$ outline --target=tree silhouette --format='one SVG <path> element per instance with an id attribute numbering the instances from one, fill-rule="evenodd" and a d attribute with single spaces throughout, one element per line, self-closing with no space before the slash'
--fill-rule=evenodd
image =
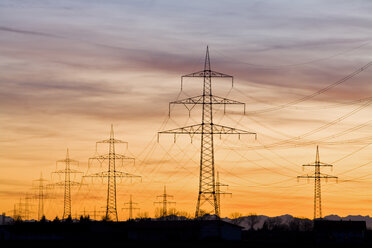
<path id="1" fill-rule="evenodd" d="M 257 214 L 251 213 L 251 214 L 247 216 L 247 220 L 250 228 L 249 229 L 253 231 L 254 229 L 255 231 L 254 226 L 259 223 L 259 216 L 258 218 Z"/>
<path id="2" fill-rule="evenodd" d="M 41 223 L 43 223 L 47 222 L 45 215 L 44 214 L 40 220 Z"/>
<path id="3" fill-rule="evenodd" d="M 53 221 L 53 223 L 59 223 L 60 221 L 60 219 L 58 217 L 57 215 Z"/>
<path id="4" fill-rule="evenodd" d="M 242 214 L 238 212 L 234 212 L 230 214 L 230 216 L 234 224 L 238 224 L 240 223 L 240 219 L 238 219 L 242 217 Z"/>

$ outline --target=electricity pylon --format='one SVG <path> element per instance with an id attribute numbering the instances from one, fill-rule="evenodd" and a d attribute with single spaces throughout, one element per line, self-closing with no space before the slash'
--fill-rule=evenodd
<path id="1" fill-rule="evenodd" d="M 44 183 L 45 182 L 49 180 L 44 179 L 42 175 L 42 173 L 40 173 L 40 178 L 35 180 L 34 181 L 34 182 L 38 182 L 38 185 L 35 187 L 38 191 L 38 195 L 37 193 L 36 197 L 38 200 L 38 220 L 42 220 L 41 219 L 44 215 L 44 200 L 46 197 L 45 191 L 47 187 Z"/>
<path id="2" fill-rule="evenodd" d="M 328 181 L 328 179 L 338 179 L 338 177 L 325 174 L 321 173 L 320 170 L 321 167 L 333 167 L 333 165 L 320 162 L 319 155 L 319 151 L 318 146 L 317 146 L 315 163 L 311 164 L 307 164 L 303 165 L 303 168 L 309 166 L 314 166 L 314 174 L 310 175 L 304 175 L 296 177 L 299 179 L 302 178 L 306 178 L 308 179 L 313 178 L 314 180 L 314 219 L 322 218 L 321 194 L 321 179 L 326 179 L 324 180 Z"/>
<path id="3" fill-rule="evenodd" d="M 173 200 L 173 196 L 166 193 L 166 186 L 164 186 L 164 190 L 163 194 L 157 196 L 157 198 L 161 197 L 162 199 L 162 201 L 158 202 L 154 202 L 154 204 L 160 204 L 162 205 L 161 212 L 161 217 L 166 217 L 168 214 L 168 205 L 173 204 L 175 204 L 175 202 L 172 202 L 168 200 L 168 198 L 172 198 Z"/>
<path id="4" fill-rule="evenodd" d="M 29 195 L 28 193 L 27 193 L 24 199 L 24 203 L 22 200 L 22 198 L 21 197 L 18 204 L 16 204 L 16 205 L 18 209 L 15 211 L 17 212 L 19 217 L 24 220 L 29 220 L 30 218 L 30 214 L 33 213 L 30 209 L 30 207 L 34 205 L 30 204 L 30 200 L 32 199 Z"/>
<path id="5" fill-rule="evenodd" d="M 106 211 L 104 210 L 96 210 L 96 206 L 95 205 L 93 210 L 85 210 L 85 207 L 84 210 L 80 212 L 85 217 L 87 217 L 88 214 L 89 216 L 92 220 L 97 220 L 97 215 L 98 213 L 102 213 L 102 214 L 103 215 L 98 215 L 103 217 L 104 216 L 103 213 L 106 213 Z"/>
<path id="6" fill-rule="evenodd" d="M 90 165 L 93 160 L 97 160 L 101 164 L 108 160 L 108 169 L 109 170 L 84 176 L 85 177 L 92 177 L 107 178 L 108 181 L 107 190 L 106 219 L 118 221 L 117 207 L 116 192 L 116 178 L 122 178 L 126 177 L 135 178 L 142 178 L 138 176 L 116 170 L 116 161 L 119 160 L 123 163 L 124 160 L 130 160 L 134 161 L 134 159 L 121 154 L 117 154 L 115 151 L 115 144 L 119 143 L 127 145 L 129 143 L 114 138 L 114 131 L 113 126 L 111 123 L 110 139 L 96 142 L 96 153 L 98 153 L 97 149 L 97 145 L 101 143 L 109 144 L 109 153 L 104 155 L 100 155 L 90 158 L 88 163 L 90 167 Z"/>
<path id="7" fill-rule="evenodd" d="M 133 212 L 134 210 L 138 210 L 141 208 L 137 208 L 133 206 L 138 205 L 138 203 L 133 202 L 132 199 L 132 195 L 130 195 L 130 199 L 129 202 L 123 204 L 128 205 L 128 207 L 126 208 L 121 208 L 129 211 L 129 216 L 128 220 L 132 220 L 133 218 Z"/>
<path id="8" fill-rule="evenodd" d="M 220 216 L 221 216 L 221 195 L 232 195 L 232 193 L 229 193 L 221 190 L 221 187 L 228 187 L 228 185 L 226 184 L 222 184 L 219 179 L 219 172 L 217 172 L 216 185 L 216 192 L 218 208 Z"/>
<path id="9" fill-rule="evenodd" d="M 14 221 L 20 218 L 20 216 L 18 212 L 17 205 L 17 204 L 16 202 L 13 206 L 13 219 Z"/>
<path id="10" fill-rule="evenodd" d="M 58 160 L 56 163 L 56 168 L 61 163 L 65 164 L 65 168 L 61 170 L 58 170 L 51 173 L 58 174 L 64 174 L 64 181 L 58 182 L 54 184 L 51 185 L 56 186 L 64 186 L 64 208 L 63 212 L 62 219 L 65 219 L 72 216 L 71 213 L 71 187 L 78 186 L 82 184 L 71 180 L 71 174 L 78 174 L 83 172 L 81 172 L 70 168 L 72 164 L 73 165 L 77 165 L 80 163 L 77 161 L 69 158 L 69 149 L 67 149 L 66 156 L 66 158 L 62 160 Z"/>
<path id="11" fill-rule="evenodd" d="M 204 65 L 204 70 L 182 76 L 181 79 L 181 89 L 182 91 L 183 78 L 203 78 L 203 94 L 198 96 L 170 102 L 169 107 L 169 114 L 171 104 L 181 104 L 187 107 L 190 111 L 196 104 L 202 105 L 202 120 L 201 124 L 198 124 L 159 132 L 159 134 L 173 134 L 176 141 L 176 134 L 187 134 L 191 136 L 191 138 L 196 134 L 201 134 L 201 144 L 199 182 L 199 189 L 195 215 L 198 218 L 201 214 L 201 208 L 206 203 L 208 203 L 211 210 L 205 212 L 219 216 L 220 214 L 217 200 L 215 176 L 214 147 L 213 136 L 216 134 L 236 134 L 240 136 L 240 134 L 252 134 L 256 135 L 256 133 L 220 125 L 213 123 L 213 105 L 217 104 L 226 106 L 228 104 L 236 104 L 244 106 L 244 113 L 245 111 L 245 103 L 225 98 L 212 95 L 212 78 L 230 78 L 233 85 L 233 76 L 214 71 L 211 70 L 209 52 L 208 45 L 207 47 Z M 193 105 L 189 109 L 187 105 Z"/>
<path id="12" fill-rule="evenodd" d="M 15 203 L 14 206 L 14 219 L 24 219 L 24 213 L 23 209 L 24 207 L 24 203 L 22 202 L 22 198 L 20 198 L 18 203 Z"/>

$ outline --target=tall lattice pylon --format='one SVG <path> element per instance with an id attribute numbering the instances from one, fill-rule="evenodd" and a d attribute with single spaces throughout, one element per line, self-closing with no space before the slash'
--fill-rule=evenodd
<path id="1" fill-rule="evenodd" d="M 301 178 L 314 179 L 314 219 L 322 218 L 322 214 L 321 187 L 321 179 L 326 179 L 324 180 L 333 179 L 338 179 L 338 177 L 325 174 L 321 173 L 320 170 L 321 167 L 333 167 L 333 165 L 320 162 L 319 155 L 319 149 L 317 145 L 316 153 L 316 157 L 315 162 L 311 164 L 307 164 L 303 165 L 303 169 L 304 167 L 313 166 L 314 168 L 314 173 L 315 174 L 298 176 L 297 178 L 299 179 Z"/>
<path id="2" fill-rule="evenodd" d="M 57 160 L 56 163 L 56 167 L 58 168 L 60 164 L 64 164 L 65 169 L 58 170 L 51 173 L 61 175 L 65 176 L 64 177 L 64 181 L 58 182 L 54 184 L 51 185 L 54 186 L 63 186 L 64 188 L 64 207 L 63 212 L 62 219 L 67 219 L 65 218 L 71 217 L 71 208 L 72 203 L 71 198 L 71 187 L 80 186 L 81 184 L 82 183 L 71 180 L 71 174 L 78 174 L 83 173 L 79 171 L 74 169 L 71 169 L 71 166 L 78 166 L 79 162 L 76 160 L 71 159 L 69 155 L 69 149 L 67 149 L 66 156 L 66 158 L 62 160 Z"/>
<path id="3" fill-rule="evenodd" d="M 132 220 L 133 218 L 133 211 L 141 209 L 139 208 L 134 207 L 139 204 L 132 201 L 132 195 L 130 195 L 130 197 L 129 202 L 123 204 L 127 205 L 129 206 L 125 208 L 121 208 L 127 210 L 128 210 L 129 214 L 129 216 L 128 220 Z"/>
<path id="4" fill-rule="evenodd" d="M 40 174 L 40 178 L 33 181 L 38 183 L 38 185 L 34 187 L 37 189 L 38 193 L 36 196 L 36 197 L 38 200 L 38 220 L 42 220 L 41 219 L 44 215 L 44 201 L 46 197 L 46 192 L 47 185 L 45 185 L 45 182 L 49 180 L 44 179 L 41 172 Z"/>
<path id="5" fill-rule="evenodd" d="M 166 193 L 166 186 L 164 186 L 164 189 L 163 194 L 157 196 L 157 198 L 161 198 L 162 200 L 158 202 L 154 202 L 154 204 L 160 204 L 162 205 L 161 210 L 161 217 L 166 217 L 168 214 L 168 205 L 175 204 L 175 202 L 169 201 L 169 198 L 173 198 L 173 196 Z"/>
<path id="6" fill-rule="evenodd" d="M 187 134 L 192 137 L 196 134 L 201 134 L 201 140 L 200 164 L 199 179 L 199 186 L 198 197 L 196 206 L 195 217 L 198 217 L 205 213 L 212 214 L 220 216 L 218 204 L 218 198 L 216 192 L 215 171 L 214 148 L 213 138 L 215 134 L 252 134 L 256 135 L 256 133 L 220 125 L 213 123 L 213 107 L 215 104 L 224 105 L 224 107 L 228 104 L 236 104 L 243 105 L 245 111 L 245 103 L 225 98 L 212 95 L 212 78 L 230 78 L 233 85 L 233 76 L 210 70 L 211 68 L 208 45 L 207 47 L 204 64 L 204 70 L 182 76 L 181 79 L 181 89 L 182 91 L 183 78 L 203 78 L 203 90 L 202 95 L 172 102 L 168 105 L 177 104 L 181 104 L 187 106 L 192 105 L 191 109 L 197 104 L 202 105 L 202 122 L 199 124 L 159 132 L 159 134 L 174 134 L 175 140 L 177 134 Z M 202 207 L 208 207 L 211 209 L 202 209 Z"/>
<path id="7" fill-rule="evenodd" d="M 121 140 L 115 139 L 113 125 L 111 124 L 110 138 L 108 140 L 98 141 L 96 144 L 96 153 L 98 153 L 97 149 L 97 145 L 101 143 L 109 144 L 109 150 L 108 154 L 100 155 L 90 158 L 89 159 L 89 167 L 93 160 L 97 160 L 101 164 L 108 160 L 108 170 L 106 171 L 84 176 L 85 177 L 92 177 L 107 178 L 108 183 L 107 188 L 106 214 L 106 219 L 109 220 L 118 221 L 117 206 L 117 199 L 116 195 L 117 189 L 117 183 L 116 179 L 119 178 L 129 177 L 132 178 L 140 178 L 142 177 L 127 173 L 116 170 L 116 161 L 118 160 L 122 162 L 122 164 L 124 160 L 130 160 L 134 161 L 134 158 L 128 157 L 124 155 L 115 152 L 115 144 L 129 144 L 126 142 Z"/>

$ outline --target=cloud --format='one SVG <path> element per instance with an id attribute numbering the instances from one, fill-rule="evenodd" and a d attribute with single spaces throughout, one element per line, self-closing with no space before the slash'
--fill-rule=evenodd
<path id="1" fill-rule="evenodd" d="M 35 31 L 26 30 L 18 29 L 13 28 L 9 27 L 0 26 L 0 32 L 8 32 L 20 34 L 27 35 L 37 36 L 41 36 L 51 38 L 63 38 L 62 36 L 58 36 L 58 35 L 41 32 Z"/>

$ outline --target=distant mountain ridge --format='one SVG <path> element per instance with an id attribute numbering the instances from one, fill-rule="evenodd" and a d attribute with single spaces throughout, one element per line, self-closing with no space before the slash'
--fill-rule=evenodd
<path id="1" fill-rule="evenodd" d="M 258 219 L 258 222 L 254 225 L 254 229 L 259 229 L 263 228 L 265 221 L 270 220 L 268 219 L 274 220 L 272 219 L 280 220 L 280 223 L 285 225 L 289 225 L 292 221 L 296 220 L 301 221 L 308 220 L 310 219 L 302 218 L 298 218 L 291 215 L 286 214 L 281 216 L 271 217 L 264 215 L 257 215 Z M 365 216 L 357 215 L 350 215 L 343 217 L 341 217 L 337 215 L 329 215 L 324 217 L 325 220 L 330 220 L 355 221 L 366 221 L 367 230 L 368 229 L 372 229 L 372 219 L 369 215 Z M 223 220 L 228 222 L 237 224 L 241 226 L 246 230 L 250 230 L 250 223 L 249 216 L 244 216 L 235 219 L 225 218 L 223 218 Z"/>

